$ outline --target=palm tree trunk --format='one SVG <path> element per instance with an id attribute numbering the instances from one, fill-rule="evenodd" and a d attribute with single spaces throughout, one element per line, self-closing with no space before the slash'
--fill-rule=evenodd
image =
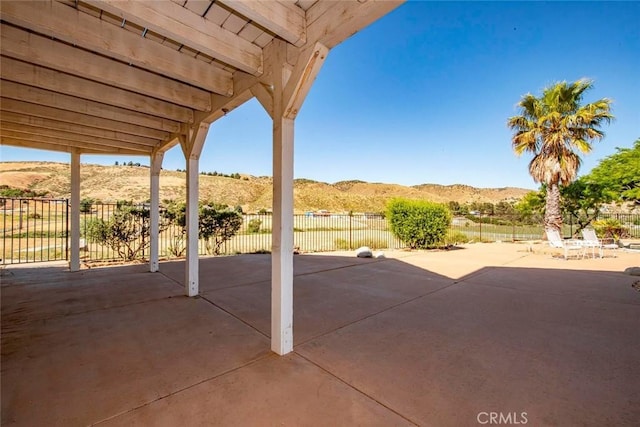
<path id="1" fill-rule="evenodd" d="M 561 231 L 562 225 L 562 218 L 560 206 L 560 191 L 557 182 L 549 185 L 547 189 L 545 213 L 544 223 L 545 229 L 551 229 Z"/>

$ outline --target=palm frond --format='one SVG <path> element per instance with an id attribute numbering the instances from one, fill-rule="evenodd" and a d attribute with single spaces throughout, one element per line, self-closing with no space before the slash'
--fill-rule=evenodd
<path id="1" fill-rule="evenodd" d="M 508 118 L 507 125 L 514 133 L 512 137 L 512 147 L 517 155 L 530 151 L 534 155 L 529 165 L 529 170 L 535 181 L 547 184 L 567 184 L 574 180 L 581 165 L 581 160 L 577 152 L 586 153 L 592 151 L 592 143 L 603 138 L 605 133 L 599 128 L 604 124 L 611 122 L 614 118 L 611 112 L 611 100 L 604 98 L 585 105 L 581 105 L 584 94 L 593 87 L 593 81 L 589 79 L 581 79 L 571 83 L 565 81 L 556 83 L 544 89 L 539 98 L 531 94 L 524 95 L 517 105 L 520 115 Z"/>

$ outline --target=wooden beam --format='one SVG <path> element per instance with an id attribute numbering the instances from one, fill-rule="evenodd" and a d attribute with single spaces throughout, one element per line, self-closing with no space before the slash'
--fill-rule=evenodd
<path id="1" fill-rule="evenodd" d="M 211 107 L 211 100 L 209 92 L 188 85 L 87 51 L 4 24 L 0 26 L 0 50 L 2 55 L 98 82 L 198 110 L 209 111 Z"/>
<path id="2" fill-rule="evenodd" d="M 41 88 L 128 109 L 134 110 L 180 122 L 193 122 L 193 111 L 187 108 L 99 83 L 22 62 L 2 56 L 2 65 L 0 72 L 3 79 Z"/>
<path id="3" fill-rule="evenodd" d="M 313 43 L 319 42 L 330 49 L 404 3 L 404 0 L 370 0 L 362 2 L 361 0 L 345 0 L 341 1 L 319 1 L 306 11 L 307 27 L 307 43 Z"/>
<path id="4" fill-rule="evenodd" d="M 216 93 L 229 96 L 232 90 L 231 73 L 178 51 L 169 46 L 161 44 L 66 5 L 55 1 L 2 1 L 2 20 L 84 48 L 193 85 Z"/>
<path id="5" fill-rule="evenodd" d="M 186 8 L 172 2 L 161 1 L 85 0 L 89 4 L 158 33 L 237 68 L 254 75 L 262 74 L 262 49 L 237 35 L 205 19 Z"/>
<path id="6" fill-rule="evenodd" d="M 252 1 L 230 0 L 218 0 L 218 2 L 223 3 L 240 14 L 287 41 L 297 46 L 301 46 L 305 44 L 306 40 L 306 32 L 305 12 L 299 7 L 292 2 L 282 1 Z"/>
<path id="7" fill-rule="evenodd" d="M 84 137 L 99 138 L 102 140 L 111 140 L 124 143 L 130 143 L 149 146 L 155 146 L 159 141 L 155 139 L 129 134 L 118 131 L 100 129 L 76 123 L 72 123 L 14 113 L 12 112 L 3 112 L 1 119 L 2 123 L 12 123 L 18 125 L 23 125 L 61 131 L 80 135 Z"/>
<path id="8" fill-rule="evenodd" d="M 308 93 L 328 54 L 329 48 L 317 42 L 313 48 L 308 50 L 299 56 L 298 62 L 294 68 L 287 84 L 284 90 L 283 98 L 287 104 L 284 107 L 284 117 L 295 119 Z"/>
<path id="9" fill-rule="evenodd" d="M 30 103 L 7 98 L 0 98 L 0 107 L 3 112 L 10 112 L 23 115 L 55 120 L 68 123 L 79 124 L 100 129 L 113 131 L 160 140 L 167 139 L 171 133 L 154 129 L 117 121 L 59 109 Z"/>
<path id="10" fill-rule="evenodd" d="M 234 95 L 231 97 L 225 97 L 217 95 L 212 95 L 212 108 L 210 112 L 194 112 L 194 121 L 197 123 L 205 123 L 209 124 L 225 115 L 234 109 L 251 99 L 253 95 L 250 90 L 252 86 L 258 83 L 258 78 L 243 72 L 239 71 L 234 73 Z"/>
<path id="11" fill-rule="evenodd" d="M 34 140 L 46 142 L 50 140 L 54 143 L 58 144 L 74 142 L 76 146 L 94 149 L 101 149 L 103 146 L 105 154 L 112 149 L 124 149 L 138 152 L 141 154 L 149 154 L 155 147 L 144 145 L 117 141 L 92 137 L 86 137 L 82 135 L 57 130 L 17 124 L 4 121 L 0 123 L 0 128 L 5 135 L 17 138 L 22 136 L 26 139 L 25 135 L 28 134 L 39 137 Z M 18 131 L 20 135 L 16 134 Z"/>
<path id="12" fill-rule="evenodd" d="M 154 129 L 166 132 L 174 133 L 180 131 L 180 123 L 178 122 L 146 114 L 76 97 L 13 82 L 0 80 L 0 92 L 3 98 L 8 98 L 54 108 L 63 111 L 75 112 L 79 114 L 107 119 L 130 124 L 137 126 Z"/>
<path id="13" fill-rule="evenodd" d="M 260 103 L 270 117 L 273 119 L 273 94 L 271 90 L 267 88 L 263 83 L 257 83 L 250 88 L 251 92 L 256 98 Z"/>
<path id="14" fill-rule="evenodd" d="M 18 133 L 15 134 L 4 131 L 0 138 L 0 145 L 5 145 L 25 148 L 29 148 L 53 151 L 70 152 L 73 150 L 78 149 L 85 153 L 109 155 L 144 155 L 145 153 L 138 151 L 93 145 L 73 141 L 42 137 L 37 135 Z"/>

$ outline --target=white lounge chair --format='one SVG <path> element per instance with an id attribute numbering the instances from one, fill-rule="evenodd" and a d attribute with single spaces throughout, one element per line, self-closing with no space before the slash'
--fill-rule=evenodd
<path id="1" fill-rule="evenodd" d="M 584 258 L 585 251 L 585 247 L 583 246 L 582 241 L 573 239 L 567 240 L 562 239 L 558 231 L 549 229 L 545 231 L 547 236 L 548 242 L 551 247 L 563 250 L 564 254 L 564 259 L 567 260 L 572 252 L 574 252 Z"/>
<path id="2" fill-rule="evenodd" d="M 595 259 L 595 250 L 597 247 L 601 259 L 604 255 L 604 250 L 608 249 L 613 250 L 617 250 L 619 247 L 617 243 L 612 239 L 606 239 L 602 240 L 597 237 L 595 230 L 586 228 L 582 230 L 583 244 L 585 248 L 585 253 L 587 248 L 591 248 L 592 255 Z"/>

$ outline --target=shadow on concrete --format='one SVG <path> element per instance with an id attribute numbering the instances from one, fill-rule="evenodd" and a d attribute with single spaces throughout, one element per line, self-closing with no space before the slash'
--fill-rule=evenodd
<path id="1" fill-rule="evenodd" d="M 270 258 L 267 254 L 201 259 L 200 268 L 202 298 L 182 297 L 183 262 L 161 263 L 162 274 L 148 273 L 145 265 L 99 268 L 71 274 L 61 269 L 15 269 L 2 276 L 2 425 L 85 425 L 100 422 L 116 425 L 231 425 L 356 425 L 476 425 L 479 412 L 525 413 L 530 425 L 633 425 L 640 416 L 640 338 L 640 294 L 630 286 L 638 279 L 609 271 L 585 271 L 556 268 L 485 267 L 456 278 L 423 268 L 438 262 L 426 255 L 409 263 L 402 260 L 303 255 L 294 257 L 294 354 L 281 358 L 269 352 L 270 306 Z"/>

